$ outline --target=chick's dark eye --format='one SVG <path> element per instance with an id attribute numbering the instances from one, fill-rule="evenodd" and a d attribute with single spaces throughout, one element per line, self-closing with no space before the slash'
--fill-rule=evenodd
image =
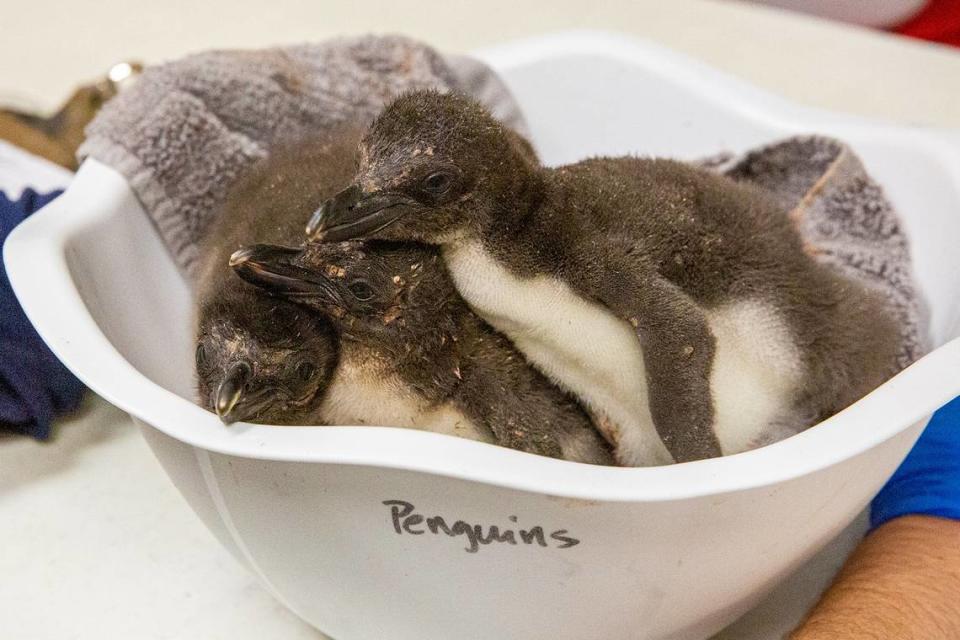
<path id="1" fill-rule="evenodd" d="M 200 367 L 206 364 L 208 359 L 206 349 L 204 343 L 199 343 L 196 348 L 195 355 L 195 362 L 197 367 Z"/>
<path id="2" fill-rule="evenodd" d="M 308 361 L 300 361 L 295 367 L 295 372 L 298 378 L 304 382 L 307 382 L 313 378 L 317 370 L 316 365 Z"/>
<path id="3" fill-rule="evenodd" d="M 369 300 L 374 296 L 374 292 L 371 286 L 366 281 L 357 279 L 348 284 L 348 289 L 355 298 L 361 301 L 365 301 Z"/>
<path id="4" fill-rule="evenodd" d="M 450 187 L 452 183 L 452 178 L 450 174 L 446 172 L 435 172 L 424 178 L 423 185 L 424 190 L 432 194 L 439 195 L 445 193 Z"/>

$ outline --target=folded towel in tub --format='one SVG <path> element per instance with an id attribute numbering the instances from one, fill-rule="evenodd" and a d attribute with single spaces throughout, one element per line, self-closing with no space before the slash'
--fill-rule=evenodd
<path id="1" fill-rule="evenodd" d="M 482 100 L 504 123 L 525 134 L 525 122 L 509 92 L 489 68 L 468 58 L 444 56 L 424 45 L 400 36 L 365 36 L 330 40 L 324 43 L 251 51 L 213 51 L 147 69 L 137 84 L 110 102 L 88 128 L 88 138 L 78 153 L 103 161 L 123 173 L 154 220 L 175 259 L 188 276 L 195 276 L 198 241 L 236 178 L 278 144 L 351 121 L 372 119 L 391 97 L 405 90 L 426 87 L 462 91 Z M 751 151 L 739 157 L 728 155 L 699 163 L 734 178 L 753 182 L 771 192 L 791 214 L 814 257 L 881 291 L 890 301 L 904 328 L 899 365 L 906 366 L 927 351 L 926 322 L 921 299 L 913 279 L 907 240 L 890 203 L 849 148 L 837 140 L 815 136 L 793 138 Z"/>
<path id="2" fill-rule="evenodd" d="M 929 350 L 926 307 L 913 275 L 908 241 L 897 214 L 880 187 L 867 173 L 862 163 L 847 145 L 835 139 L 819 136 L 800 136 L 749 151 L 741 156 L 724 155 L 701 161 L 701 165 L 724 173 L 737 180 L 754 183 L 768 191 L 782 204 L 796 224 L 809 253 L 817 260 L 878 291 L 888 300 L 901 328 L 901 345 L 898 361 L 899 368 L 905 368 Z"/>
<path id="3" fill-rule="evenodd" d="M 123 174 L 154 221 L 177 263 L 191 278 L 196 276 L 198 242 L 235 179 L 276 145 L 349 122 L 371 120 L 391 98 L 407 90 L 430 88 L 461 91 L 481 100 L 504 123 L 525 135 L 525 122 L 507 89 L 490 69 L 478 61 L 458 56 L 443 56 L 427 46 L 401 36 L 366 36 L 334 39 L 321 43 L 248 51 L 210 51 L 146 69 L 136 84 L 109 102 L 87 129 L 87 138 L 77 155 L 98 159 Z"/>

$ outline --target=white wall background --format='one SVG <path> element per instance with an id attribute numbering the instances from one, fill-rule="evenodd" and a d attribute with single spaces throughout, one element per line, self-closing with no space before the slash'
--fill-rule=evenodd
<path id="1" fill-rule="evenodd" d="M 952 100 L 960 94 L 960 55 L 952 50 L 911 40 L 902 46 L 900 39 L 731 0 L 482 0 L 415 1 L 411 0 L 74 0 L 0 0 L 0 102 L 52 109 L 79 81 L 97 77 L 118 59 L 137 58 L 152 62 L 211 47 L 252 47 L 319 39 L 335 34 L 369 31 L 399 31 L 420 37 L 444 49 L 462 51 L 514 37 L 565 28 L 600 28 L 624 31 L 659 41 L 797 100 L 821 106 L 901 121 L 960 126 L 960 112 Z M 845 3 L 888 5 L 887 0 L 822 0 L 833 7 Z"/>

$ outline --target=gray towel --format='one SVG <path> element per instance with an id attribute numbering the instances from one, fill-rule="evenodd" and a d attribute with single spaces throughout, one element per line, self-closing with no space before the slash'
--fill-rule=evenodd
<path id="1" fill-rule="evenodd" d="M 886 297 L 902 328 L 902 338 L 898 364 L 902 369 L 930 350 L 926 307 L 913 275 L 908 240 L 893 208 L 880 187 L 869 176 L 858 157 L 842 142 L 827 137 L 808 136 L 792 138 L 751 151 L 740 157 L 723 155 L 701 161 L 701 165 L 726 174 L 737 180 L 751 182 L 770 192 L 790 214 L 804 240 L 807 250 L 814 258 L 879 291 Z"/>
<path id="2" fill-rule="evenodd" d="M 507 89 L 487 66 L 468 58 L 444 56 L 424 45 L 400 36 L 365 36 L 330 40 L 323 43 L 252 51 L 212 51 L 147 69 L 137 84 L 110 101 L 89 127 L 79 155 L 98 159 L 122 172 L 153 219 L 178 264 L 191 279 L 196 274 L 197 244 L 235 179 L 276 145 L 345 123 L 371 120 L 390 98 L 406 90 L 429 87 L 472 94 L 509 126 L 526 135 L 524 119 Z M 900 319 L 904 337 L 899 365 L 906 367 L 928 349 L 925 309 L 913 277 L 907 240 L 891 205 L 847 146 L 825 137 L 796 137 L 734 157 L 728 154 L 701 161 L 701 165 L 768 189 L 790 212 L 812 256 L 883 292 Z"/>
<path id="3" fill-rule="evenodd" d="M 153 220 L 177 263 L 191 280 L 196 276 L 198 242 L 235 179 L 278 144 L 332 128 L 346 122 L 368 122 L 393 96 L 412 89 L 432 88 L 465 92 L 480 100 L 507 125 L 526 135 L 526 127 L 515 101 L 494 73 L 483 64 L 465 57 L 442 56 L 429 47 L 401 36 L 363 36 L 333 39 L 322 43 L 249 51 L 210 51 L 146 69 L 137 83 L 108 103 L 86 130 L 87 138 L 77 153 L 80 158 L 92 157 L 122 172 Z"/>

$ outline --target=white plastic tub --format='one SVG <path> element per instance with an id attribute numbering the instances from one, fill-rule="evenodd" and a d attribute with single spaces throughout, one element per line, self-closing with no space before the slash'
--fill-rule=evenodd
<path id="1" fill-rule="evenodd" d="M 337 640 L 562 639 L 702 639 L 729 623 L 851 521 L 902 460 L 932 411 L 960 391 L 960 341 L 947 342 L 960 330 L 960 147 L 956 135 L 873 124 L 798 108 L 654 46 L 601 34 L 567 34 L 504 46 L 481 54 L 506 77 L 530 120 L 535 141 L 548 163 L 576 160 L 587 154 L 637 152 L 692 157 L 727 149 L 739 150 L 796 132 L 814 131 L 837 135 L 852 143 L 905 217 L 939 349 L 839 415 L 785 442 L 737 456 L 659 468 L 600 468 L 548 459 L 441 435 L 388 428 L 231 426 L 192 404 L 192 345 L 189 292 L 137 201 L 119 174 L 95 162 L 86 163 L 65 195 L 19 227 L 4 247 L 8 273 L 23 306 L 49 345 L 88 386 L 132 415 L 170 476 L 207 526 L 286 606 Z M 515 530 L 515 542 L 490 543 L 471 554 L 468 536 L 406 532 L 426 530 L 416 518 L 399 521 L 399 535 L 387 499 L 409 502 L 420 515 L 503 530 Z M 519 532 L 542 526 L 545 545 L 523 542 Z"/>

